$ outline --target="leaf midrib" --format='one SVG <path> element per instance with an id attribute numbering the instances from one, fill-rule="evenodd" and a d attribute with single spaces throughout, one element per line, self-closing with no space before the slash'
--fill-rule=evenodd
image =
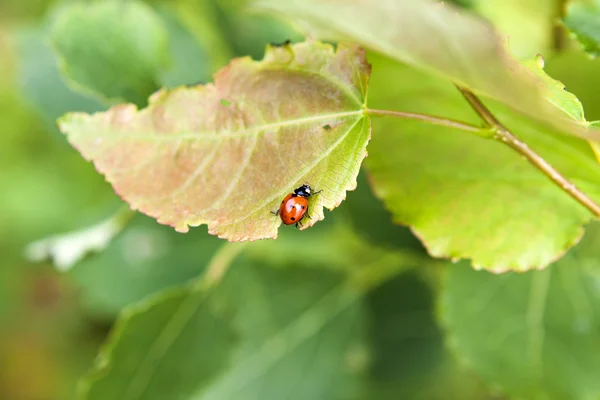
<path id="1" fill-rule="evenodd" d="M 338 315 L 360 300 L 359 294 L 351 292 L 344 293 L 347 282 L 343 281 L 333 287 L 287 325 L 283 326 L 263 341 L 257 348 L 245 355 L 231 370 L 225 381 L 232 376 L 239 378 L 232 381 L 233 385 L 224 386 L 230 398 L 241 391 L 249 384 L 258 378 L 297 348 L 318 333 Z M 274 355 L 267 350 L 282 341 L 287 342 L 286 350 Z M 321 317 L 318 321 L 313 322 L 317 310 L 325 304 L 330 313 Z M 202 396 L 194 396 L 194 400 L 199 400 Z M 218 385 L 216 389 L 221 390 L 223 386 Z M 284 339 L 287 335 L 288 341 Z"/>
<path id="2" fill-rule="evenodd" d="M 207 132 L 176 132 L 162 135 L 158 135 L 149 133 L 128 133 L 126 139 L 134 139 L 154 141 L 196 140 L 221 140 L 225 138 L 237 138 L 257 134 L 270 129 L 274 130 L 288 126 L 299 125 L 322 121 L 334 118 L 341 118 L 355 116 L 361 116 L 365 113 L 363 109 L 357 109 L 359 110 L 326 114 L 319 114 L 308 117 L 286 120 L 281 122 L 264 124 L 237 131 Z M 103 131 L 103 138 L 123 140 L 124 139 L 122 131 Z M 82 136 L 76 134 L 72 136 Z"/>

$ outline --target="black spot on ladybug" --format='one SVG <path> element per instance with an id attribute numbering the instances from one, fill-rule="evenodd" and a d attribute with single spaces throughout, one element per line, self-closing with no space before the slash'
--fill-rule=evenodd
<path id="1" fill-rule="evenodd" d="M 295 221 L 295 217 L 292 217 L 291 220 L 294 221 Z"/>
<path id="2" fill-rule="evenodd" d="M 301 206 L 302 209 L 305 209 L 305 206 Z"/>

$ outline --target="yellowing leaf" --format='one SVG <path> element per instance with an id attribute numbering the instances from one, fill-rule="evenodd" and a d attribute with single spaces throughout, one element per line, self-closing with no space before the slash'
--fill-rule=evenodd
<path id="1" fill-rule="evenodd" d="M 105 112 L 91 115 L 80 113 L 68 114 L 59 121 L 59 126 L 73 145 L 103 173 L 114 188 L 131 206 L 184 233 L 189 227 L 207 223 L 210 233 L 234 241 L 276 237 L 280 219 L 269 212 L 276 210 L 285 195 L 305 182 L 322 193 L 309 199 L 309 218 L 303 220 L 305 228 L 324 218 L 322 207 L 335 208 L 345 197 L 345 191 L 355 189 L 356 179 L 370 134 L 370 121 L 364 114 L 367 86 L 370 70 L 363 50 L 356 46 L 341 44 L 334 53 L 332 46 L 312 41 L 291 46 L 269 47 L 263 61 L 254 61 L 249 58 L 236 59 L 216 74 L 214 84 L 158 92 L 151 96 L 149 107 L 138 111 L 134 104 L 118 105 Z"/>

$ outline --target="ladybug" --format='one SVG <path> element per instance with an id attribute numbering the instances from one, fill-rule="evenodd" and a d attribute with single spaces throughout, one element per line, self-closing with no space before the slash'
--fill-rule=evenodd
<path id="1" fill-rule="evenodd" d="M 277 212 L 271 212 L 275 215 L 279 215 L 282 221 L 286 225 L 294 224 L 302 226 L 301 220 L 305 217 L 311 218 L 308 214 L 308 198 L 322 192 L 318 191 L 313 193 L 311 187 L 308 185 L 304 184 L 289 194 L 283 199 Z"/>

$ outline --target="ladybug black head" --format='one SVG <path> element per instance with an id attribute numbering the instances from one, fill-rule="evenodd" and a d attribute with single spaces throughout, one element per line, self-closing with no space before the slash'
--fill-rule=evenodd
<path id="1" fill-rule="evenodd" d="M 309 197 L 313 194 L 312 191 L 311 187 L 308 185 L 305 184 L 294 190 L 294 194 L 297 196 L 304 197 Z"/>

